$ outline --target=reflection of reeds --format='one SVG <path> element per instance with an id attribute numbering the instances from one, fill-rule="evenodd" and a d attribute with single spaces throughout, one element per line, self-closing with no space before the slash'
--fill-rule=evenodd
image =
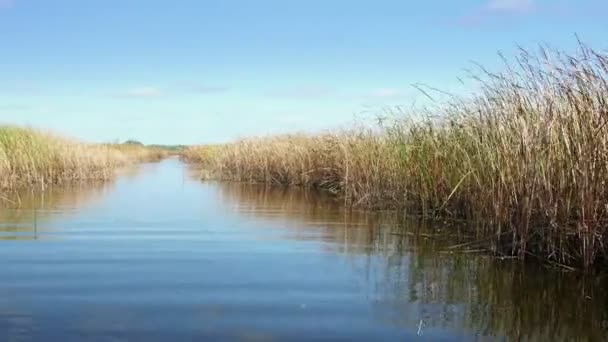
<path id="1" fill-rule="evenodd" d="M 347 210 L 334 198 L 322 193 L 295 188 L 291 189 L 279 188 L 253 184 L 225 183 L 216 183 L 220 199 L 226 206 L 231 208 L 241 215 L 257 219 L 264 219 L 280 221 L 286 224 L 292 237 L 298 239 L 315 239 L 319 236 L 311 237 L 308 233 L 312 232 L 321 233 L 324 239 L 335 243 L 336 248 L 341 248 L 348 245 L 352 248 L 367 248 L 369 235 L 376 235 L 379 231 L 380 222 L 393 222 L 394 217 L 383 216 L 378 214 Z"/>
<path id="2" fill-rule="evenodd" d="M 243 140 L 206 150 L 198 157 L 221 177 L 243 181 L 305 186 L 325 189 L 341 195 L 349 203 L 370 208 L 403 207 L 428 214 L 482 220 L 486 223 L 479 231 L 486 236 L 500 236 L 503 252 L 523 257 L 531 254 L 559 263 L 589 267 L 608 258 L 608 205 L 608 133 L 608 56 L 582 45 L 579 55 L 572 56 L 543 50 L 539 57 L 523 50 L 515 63 L 502 73 L 485 72 L 480 78 L 480 90 L 475 97 L 463 99 L 453 98 L 444 106 L 440 106 L 427 119 L 386 121 L 377 128 L 363 128 L 314 136 L 294 135 Z M 190 158 L 196 160 L 197 153 L 190 151 Z"/>
<path id="3" fill-rule="evenodd" d="M 603 290 L 608 286 L 607 279 L 580 277 L 571 273 L 564 273 L 543 269 L 536 265 L 523 265 L 519 263 L 465 255 L 445 255 L 431 249 L 426 251 L 418 245 L 416 253 L 404 253 L 402 258 L 387 259 L 380 283 L 375 286 L 377 305 L 384 309 L 378 312 L 386 312 L 388 308 L 392 309 L 390 318 L 397 324 L 412 327 L 422 318 L 427 327 L 437 327 L 463 332 L 477 331 L 480 337 L 504 337 L 513 341 L 601 341 L 608 332 L 608 297 Z"/>
<path id="4" fill-rule="evenodd" d="M 26 190 L 22 190 L 11 193 L 8 199 L 0 205 L 0 240 L 15 239 L 31 239 L 36 238 L 38 229 L 44 229 L 46 223 L 72 213 L 83 207 L 101 199 L 111 187 L 113 183 L 99 181 L 58 186 L 58 185 L 48 187 L 45 192 Z"/>
<path id="5" fill-rule="evenodd" d="M 446 248 L 462 240 L 462 236 L 453 235 L 454 228 L 424 226 L 424 222 L 405 220 L 394 213 L 377 214 L 346 210 L 333 198 L 295 188 L 289 189 L 234 183 L 215 183 L 226 206 L 250 217 L 280 222 L 282 227 L 295 231 L 289 238 L 329 241 L 332 249 L 352 255 L 353 265 L 367 280 L 368 294 L 378 308 L 378 318 L 413 329 L 423 320 L 427 330 L 436 327 L 466 334 L 477 331 L 480 341 L 485 337 L 517 341 L 536 340 L 567 341 L 600 341 L 608 332 L 608 296 L 605 292 L 608 278 L 591 277 L 545 269 L 536 264 L 524 264 L 510 260 L 502 261 L 480 255 L 446 253 Z M 324 234 L 305 234 L 320 231 Z"/>
<path id="6" fill-rule="evenodd" d="M 512 262 L 499 262 L 490 259 L 472 258 L 465 256 L 447 257 L 432 253 L 411 258 L 407 266 L 407 288 L 400 289 L 409 301 L 418 303 L 418 317 L 427 315 L 427 322 L 432 325 L 456 328 L 463 326 L 490 336 L 504 336 L 513 341 L 535 341 L 539 340 L 562 341 L 599 341 L 608 331 L 607 297 L 603 290 L 607 287 L 606 279 L 588 278 L 541 269 L 537 265 L 527 266 Z M 388 289 L 386 301 L 390 302 L 395 294 L 394 289 Z M 394 269 L 387 269 L 387 277 L 393 277 Z M 428 315 L 438 310 L 442 315 Z"/>

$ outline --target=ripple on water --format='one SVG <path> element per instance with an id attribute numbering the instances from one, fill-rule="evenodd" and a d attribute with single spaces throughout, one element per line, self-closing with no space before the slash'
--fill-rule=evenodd
<path id="1" fill-rule="evenodd" d="M 145 165 L 120 176 L 115 182 L 50 189 L 43 194 L 29 192 L 18 194 L 19 207 L 0 208 L 0 340 L 116 341 L 217 340 L 265 341 L 282 340 L 474 340 L 605 340 L 608 329 L 607 279 L 553 271 L 509 261 L 498 261 L 479 255 L 464 255 L 439 253 L 457 238 L 419 233 L 434 229 L 419 222 L 405 221 L 388 213 L 378 214 L 345 211 L 334 199 L 319 193 L 229 183 L 199 182 L 174 158 L 158 164 Z"/>

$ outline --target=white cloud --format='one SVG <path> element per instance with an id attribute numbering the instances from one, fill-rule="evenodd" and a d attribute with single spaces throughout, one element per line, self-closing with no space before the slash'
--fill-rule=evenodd
<path id="1" fill-rule="evenodd" d="M 363 96 L 364 98 L 377 100 L 382 101 L 396 100 L 403 99 L 411 97 L 412 92 L 397 88 L 379 88 L 377 89 L 373 89 Z"/>
<path id="2" fill-rule="evenodd" d="M 171 84 L 164 87 L 146 86 L 132 88 L 114 93 L 113 96 L 131 98 L 157 98 L 172 95 L 195 94 L 207 94 L 227 92 L 231 89 L 227 87 L 204 85 L 204 84 L 188 82 L 183 82 L 181 83 Z"/>
<path id="3" fill-rule="evenodd" d="M 337 95 L 337 93 L 335 89 L 317 86 L 313 86 L 311 87 L 299 87 L 295 88 L 279 89 L 271 91 L 267 94 L 273 97 L 288 98 L 306 99 L 319 98 L 325 98 Z"/>
<path id="4" fill-rule="evenodd" d="M 536 0 L 489 0 L 475 10 L 460 18 L 459 23 L 467 26 L 480 24 L 488 21 L 488 19 L 498 16 L 512 16 L 519 17 L 531 14 L 535 12 L 540 8 Z"/>
<path id="5" fill-rule="evenodd" d="M 537 6 L 534 0 L 491 0 L 484 6 L 483 10 L 487 12 L 494 13 L 506 13 L 523 14 L 533 12 Z"/>
<path id="6" fill-rule="evenodd" d="M 29 109 L 30 109 L 30 107 L 26 105 L 22 104 L 0 104 L 0 111 L 23 111 Z"/>
<path id="7" fill-rule="evenodd" d="M 0 93 L 7 93 L 24 94 L 33 95 L 40 94 L 46 92 L 46 90 L 42 88 L 37 84 L 33 82 L 29 81 L 19 80 L 13 81 L 6 81 L 4 82 L 0 81 Z"/>
<path id="8" fill-rule="evenodd" d="M 406 97 L 410 95 L 410 93 L 401 89 L 393 88 L 378 88 L 380 89 L 375 89 L 369 92 L 366 97 L 369 97 L 381 99 L 393 99 L 402 98 Z"/>
<path id="9" fill-rule="evenodd" d="M 12 0 L 0 0 L 0 9 L 8 8 L 13 6 L 14 5 L 14 1 Z"/>
<path id="10" fill-rule="evenodd" d="M 119 92 L 117 95 L 121 97 L 140 98 L 156 98 L 162 96 L 166 94 L 160 89 L 155 87 L 140 87 L 136 88 L 132 88 L 122 92 Z"/>
<path id="11" fill-rule="evenodd" d="M 358 91 L 354 90 L 347 91 L 328 87 L 316 86 L 311 87 L 287 88 L 281 89 L 277 89 L 267 93 L 267 95 L 272 97 L 293 99 L 306 100 L 328 99 L 346 101 L 360 100 L 362 99 L 384 101 L 408 98 L 412 95 L 411 91 L 398 88 L 386 87 Z"/>
<path id="12" fill-rule="evenodd" d="M 229 91 L 230 87 L 209 85 L 200 83 L 192 82 L 181 82 L 174 86 L 174 91 L 182 93 L 193 93 L 202 94 L 221 93 Z"/>

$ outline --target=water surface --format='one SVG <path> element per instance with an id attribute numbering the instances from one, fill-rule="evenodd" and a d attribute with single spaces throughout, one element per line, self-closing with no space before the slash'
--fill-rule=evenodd
<path id="1" fill-rule="evenodd" d="M 508 341 L 532 340 L 549 341 L 603 341 L 608 337 L 608 281 L 601 277 L 587 277 L 507 260 L 495 260 L 482 255 L 445 253 L 447 247 L 466 238 L 445 226 L 439 233 L 419 223 L 403 220 L 390 213 L 369 214 L 345 211 L 333 198 L 300 190 L 270 189 L 260 186 L 197 181 L 180 161 L 170 159 L 158 164 L 148 164 L 122 174 L 115 182 L 49 189 L 46 193 L 22 193 L 0 210 L 0 341 L 199 341 L 204 340 L 271 341 L 283 340 Z"/>

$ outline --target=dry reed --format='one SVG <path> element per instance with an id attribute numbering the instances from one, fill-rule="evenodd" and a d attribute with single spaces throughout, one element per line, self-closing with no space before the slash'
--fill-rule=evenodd
<path id="1" fill-rule="evenodd" d="M 116 169 L 130 163 L 159 158 L 161 152 L 148 150 L 143 147 L 126 148 L 119 145 L 100 145 L 86 144 L 30 129 L 7 126 L 0 126 L 0 191 L 6 192 L 29 186 L 44 188 L 49 185 L 73 181 L 104 180 L 112 178 Z"/>
<path id="2" fill-rule="evenodd" d="M 347 203 L 366 208 L 406 208 L 426 215 L 465 218 L 481 223 L 477 231 L 481 237 L 495 236 L 497 251 L 519 256 L 534 255 L 555 263 L 590 267 L 608 259 L 608 126 L 608 55 L 582 45 L 576 56 L 544 49 L 537 55 L 522 50 L 513 63 L 507 63 L 505 72 L 491 73 L 482 68 L 482 76 L 476 77 L 480 87 L 478 94 L 468 98 L 454 97 L 437 107 L 424 119 L 401 118 L 385 122 L 377 127 L 359 127 L 352 130 L 315 135 L 292 135 L 247 139 L 211 148 L 194 148 L 186 152 L 189 160 L 202 162 L 219 177 L 234 180 L 322 188 L 342 196 Z"/>

